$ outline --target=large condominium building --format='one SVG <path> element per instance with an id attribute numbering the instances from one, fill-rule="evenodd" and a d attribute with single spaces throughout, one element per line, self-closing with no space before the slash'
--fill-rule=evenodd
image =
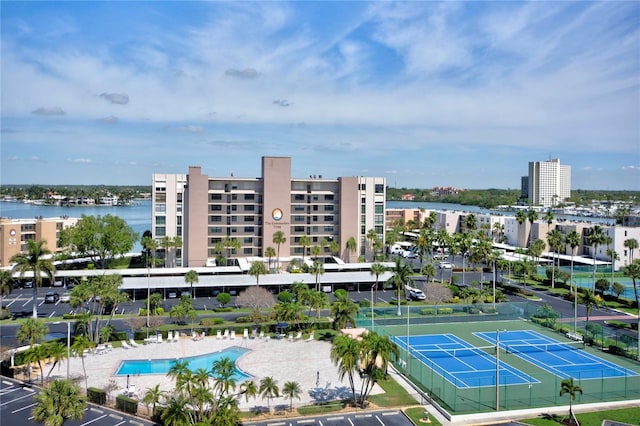
<path id="1" fill-rule="evenodd" d="M 182 250 L 176 251 L 176 265 L 191 267 L 204 266 L 219 255 L 220 247 L 225 246 L 223 255 L 227 258 L 266 257 L 266 248 L 271 247 L 278 251 L 282 261 L 297 257 L 309 256 L 311 246 L 321 246 L 324 253 L 332 253 L 331 242 L 337 243 L 337 252 L 348 261 L 356 259 L 358 255 L 368 256 L 371 250 L 371 240 L 366 237 L 372 229 L 381 241 L 385 233 L 385 206 L 386 190 L 385 179 L 380 177 L 341 177 L 333 180 L 314 176 L 299 178 L 291 178 L 291 157 L 262 157 L 262 177 L 255 178 L 233 177 L 211 177 L 202 173 L 201 167 L 190 167 L 188 175 L 153 175 L 153 237 L 159 240 L 166 236 L 182 236 Z M 273 242 L 274 236 L 280 230 L 283 238 L 279 245 Z M 345 249 L 350 238 L 356 243 L 356 250 Z M 233 240 L 239 247 L 230 245 Z"/>
<path id="2" fill-rule="evenodd" d="M 528 200 L 530 205 L 534 206 L 551 207 L 568 199 L 571 193 L 571 167 L 566 165 L 561 165 L 559 159 L 554 159 L 549 161 L 533 162 L 529 162 L 529 170 L 527 182 L 528 188 Z"/>

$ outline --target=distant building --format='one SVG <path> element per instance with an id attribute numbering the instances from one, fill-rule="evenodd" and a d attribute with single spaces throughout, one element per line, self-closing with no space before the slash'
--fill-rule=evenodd
<path id="1" fill-rule="evenodd" d="M 453 187 L 433 187 L 431 193 L 432 196 L 442 196 L 455 195 L 464 190 Z"/>
<path id="2" fill-rule="evenodd" d="M 406 193 L 401 196 L 401 200 L 406 201 L 414 201 L 415 199 L 415 195 L 411 193 Z"/>
<path id="3" fill-rule="evenodd" d="M 308 236 L 312 246 L 335 242 L 339 244 L 339 255 L 353 261 L 361 254 L 369 258 L 372 248 L 367 235 L 371 229 L 384 242 L 385 224 L 386 183 L 383 177 L 342 177 L 330 179 L 312 175 L 308 178 L 291 178 L 291 157 L 262 157 L 262 177 L 213 177 L 203 174 L 200 167 L 190 167 L 187 175 L 154 175 L 152 204 L 153 224 L 153 237 L 160 241 L 164 236 L 181 235 L 183 244 L 176 254 L 176 263 L 186 267 L 201 267 L 217 256 L 216 248 L 227 239 L 236 239 L 241 247 L 225 249 L 223 255 L 230 260 L 238 258 L 265 257 L 266 248 L 279 249 L 281 261 L 285 262 L 295 257 L 310 256 L 310 247 L 301 245 L 301 237 Z M 272 242 L 275 231 L 282 231 L 286 240 L 278 247 Z M 354 253 L 345 250 L 346 242 L 353 237 L 357 247 Z M 326 255 L 332 253 L 327 245 L 321 248 Z"/>
<path id="4" fill-rule="evenodd" d="M 532 206 L 551 207 L 555 206 L 569 198 L 571 194 L 571 167 L 566 165 L 561 165 L 559 159 L 554 159 L 549 161 L 535 162 L 529 162 L 528 187 L 528 203 Z"/>
<path id="5" fill-rule="evenodd" d="M 0 218 L 0 267 L 5 267 L 10 266 L 10 259 L 15 255 L 26 251 L 28 240 L 41 241 L 46 241 L 45 247 L 54 254 L 62 249 L 58 246 L 58 242 L 61 230 L 75 225 L 79 219 L 66 217 L 56 218 L 43 218 L 40 217 L 32 219 L 16 219 Z"/>

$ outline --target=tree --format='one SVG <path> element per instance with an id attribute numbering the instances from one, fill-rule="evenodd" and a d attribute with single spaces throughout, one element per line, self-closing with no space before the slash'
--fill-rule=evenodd
<path id="1" fill-rule="evenodd" d="M 268 266 L 269 272 L 273 272 L 271 270 L 271 262 L 272 258 L 276 256 L 276 252 L 274 248 L 270 246 L 265 249 L 265 256 L 267 256 L 268 260 Z"/>
<path id="2" fill-rule="evenodd" d="M 570 402 L 569 415 L 571 420 L 575 425 L 579 425 L 579 424 L 572 409 L 572 403 L 576 398 L 577 393 L 582 394 L 582 390 L 580 386 L 574 383 L 574 378 L 570 378 L 562 380 L 561 385 L 560 396 L 568 394 L 570 398 Z"/>
<path id="3" fill-rule="evenodd" d="M 349 263 L 351 260 L 351 254 L 357 250 L 357 243 L 354 237 L 350 237 L 345 244 L 345 249 L 347 252 L 347 262 Z"/>
<path id="4" fill-rule="evenodd" d="M 617 299 L 619 299 L 621 294 L 623 294 L 625 290 L 625 286 L 623 284 L 616 282 L 614 282 L 611 286 L 611 290 L 615 295 Z"/>
<path id="5" fill-rule="evenodd" d="M 323 264 L 314 259 L 313 263 L 309 269 L 309 273 L 312 273 L 315 277 L 315 286 L 316 292 L 320 290 L 319 276 L 324 274 L 324 269 Z"/>
<path id="6" fill-rule="evenodd" d="M 12 274 L 18 272 L 22 279 L 26 273 L 31 273 L 33 277 L 33 288 L 32 292 L 33 306 L 33 318 L 37 318 L 37 309 L 38 303 L 37 301 L 38 289 L 42 284 L 42 276 L 43 274 L 53 282 L 56 269 L 51 258 L 46 257 L 52 253 L 46 246 L 46 240 L 39 241 L 27 240 L 27 248 L 26 252 L 16 254 L 9 261 L 15 264 L 12 269 Z"/>
<path id="7" fill-rule="evenodd" d="M 522 244 L 526 246 L 528 242 L 528 238 L 526 226 L 527 219 L 527 215 L 526 211 L 522 210 L 518 210 L 516 213 L 515 218 L 518 224 L 519 224 L 518 229 L 518 245 Z M 523 223 L 525 226 L 524 232 L 521 233 Z"/>
<path id="8" fill-rule="evenodd" d="M 43 339 L 49 331 L 47 326 L 44 321 L 36 318 L 27 318 L 19 327 L 17 331 L 16 338 L 19 342 L 27 342 L 31 348 L 39 341 Z"/>
<path id="9" fill-rule="evenodd" d="M 48 357 L 48 351 L 45 345 L 40 344 L 30 347 L 25 353 L 24 360 L 29 363 L 29 369 L 32 362 L 36 362 L 38 365 L 40 378 L 41 380 L 41 385 L 44 385 L 44 371 L 42 367 L 42 361 Z"/>
<path id="10" fill-rule="evenodd" d="M 90 216 L 82 215 L 81 219 L 73 226 L 62 230 L 60 234 L 61 246 L 70 247 L 82 256 L 88 257 L 102 269 L 106 268 L 109 261 L 118 255 L 122 255 L 130 252 L 138 236 L 124 220 L 116 216 L 109 215 L 101 216 Z"/>
<path id="11" fill-rule="evenodd" d="M 369 394 L 377 382 L 386 376 L 389 363 L 392 356 L 398 359 L 400 354 L 398 346 L 387 336 L 380 335 L 374 332 L 371 332 L 364 335 L 361 342 L 360 361 L 359 363 L 361 372 L 360 374 L 363 379 L 361 387 L 359 406 L 364 407 Z"/>
<path id="12" fill-rule="evenodd" d="M 81 358 L 83 370 L 85 381 L 85 390 L 89 389 L 88 388 L 88 381 L 86 372 L 85 361 L 84 363 L 85 358 L 84 356 L 85 350 L 95 347 L 95 343 L 85 336 L 76 336 L 73 343 L 72 348 L 75 354 Z"/>
<path id="13" fill-rule="evenodd" d="M 574 297 L 574 333 L 578 332 L 577 331 L 577 284 L 573 282 L 573 276 L 574 258 L 576 249 L 580 244 L 580 236 L 577 231 L 573 230 L 566 235 L 565 240 L 565 244 L 571 248 L 571 254 L 570 277 L 570 286 L 573 285 Z"/>
<path id="14" fill-rule="evenodd" d="M 624 247 L 629 249 L 630 255 L 630 263 L 633 263 L 633 259 L 634 249 L 638 249 L 639 245 L 638 240 L 634 239 L 636 238 L 632 238 L 630 239 L 626 239 L 624 242 Z"/>
<path id="15" fill-rule="evenodd" d="M 252 263 L 248 273 L 256 278 L 256 285 L 259 285 L 259 279 L 260 275 L 264 275 L 268 273 L 267 269 L 262 261 L 254 261 Z"/>
<path id="16" fill-rule="evenodd" d="M 299 238 L 299 244 L 302 246 L 303 250 L 303 264 L 305 259 L 305 258 L 307 250 L 307 246 L 308 248 L 311 244 L 310 236 L 304 235 Z"/>
<path id="17" fill-rule="evenodd" d="M 551 209 L 547 209 L 543 218 L 546 223 L 548 224 L 549 228 L 550 228 L 554 220 L 554 215 Z"/>
<path id="18" fill-rule="evenodd" d="M 333 362 L 338 368 L 338 374 L 341 381 L 347 376 L 352 395 L 353 404 L 356 404 L 357 398 L 355 384 L 355 376 L 358 372 L 358 367 L 360 359 L 360 345 L 358 341 L 347 335 L 341 334 L 334 337 L 330 353 L 330 357 Z"/>
<path id="19" fill-rule="evenodd" d="M 379 280 L 380 275 L 384 274 L 387 270 L 387 269 L 383 264 L 379 263 L 375 263 L 371 265 L 371 269 L 370 271 L 371 275 L 375 275 L 375 282 L 374 286 L 375 292 L 375 298 L 377 301 L 377 295 Z M 376 303 L 373 299 L 370 303 L 374 304 Z"/>
<path id="20" fill-rule="evenodd" d="M 406 264 L 400 259 L 396 259 L 394 267 L 391 271 L 393 275 L 390 280 L 394 284 L 396 288 L 397 308 L 397 315 L 400 316 L 401 314 L 400 303 L 401 295 L 404 291 L 407 284 L 412 281 L 410 276 L 413 272 L 410 266 Z"/>
<path id="21" fill-rule="evenodd" d="M 603 278 L 596 280 L 595 286 L 596 290 L 596 291 L 602 295 L 604 295 L 610 289 L 610 285 L 609 281 Z"/>
<path id="22" fill-rule="evenodd" d="M 35 397 L 35 406 L 32 413 L 34 420 L 48 426 L 62 426 L 67 419 L 76 420 L 82 419 L 86 406 L 86 402 L 82 397 L 80 393 L 80 389 L 69 380 L 56 380 L 52 382 Z"/>
<path id="23" fill-rule="evenodd" d="M 423 266 L 420 270 L 420 274 L 424 275 L 427 279 L 427 282 L 430 282 L 436 275 L 436 271 L 435 267 L 432 263 L 428 263 Z"/>
<path id="24" fill-rule="evenodd" d="M 222 242 L 222 246 L 228 250 L 228 254 L 227 259 L 231 257 L 233 250 L 238 250 L 241 246 L 239 239 L 227 237 Z"/>
<path id="25" fill-rule="evenodd" d="M 251 309 L 251 317 L 256 324 L 261 322 L 262 318 L 261 310 L 271 308 L 276 304 L 275 296 L 265 289 L 257 286 L 251 286 L 237 296 L 236 303 L 240 306 L 244 306 Z"/>
<path id="26" fill-rule="evenodd" d="M 231 301 L 231 295 L 228 293 L 224 292 L 220 292 L 216 297 L 216 299 L 223 307 L 228 303 Z"/>
<path id="27" fill-rule="evenodd" d="M 99 342 L 99 331 L 101 327 L 102 315 L 108 312 L 110 316 L 106 324 L 108 326 L 116 311 L 119 303 L 123 302 L 126 298 L 125 293 L 120 293 L 120 288 L 122 284 L 122 275 L 118 274 L 112 274 L 108 275 L 100 275 L 93 277 L 87 281 L 83 281 L 72 289 L 70 305 L 75 308 L 81 307 L 88 303 L 90 304 L 89 314 L 89 336 L 94 342 Z"/>
<path id="28" fill-rule="evenodd" d="M 286 242 L 286 238 L 284 232 L 279 230 L 273 233 L 272 241 L 277 247 L 277 270 L 279 273 L 280 269 L 280 246 Z"/>
<path id="29" fill-rule="evenodd" d="M 597 255 L 597 248 L 602 245 L 606 243 L 608 237 L 603 228 L 599 225 L 593 225 L 589 230 L 586 240 L 589 245 L 593 246 L 593 289 L 595 292 L 595 285 L 597 269 L 596 259 Z"/>
<path id="30" fill-rule="evenodd" d="M 372 257 L 371 261 L 375 261 L 375 250 L 374 245 L 375 247 L 375 241 L 378 239 L 378 235 L 374 228 L 367 230 L 366 238 L 370 243 L 370 248 L 372 255 Z"/>
<path id="31" fill-rule="evenodd" d="M 283 389 L 283 396 L 287 397 L 290 401 L 290 411 L 292 411 L 292 399 L 295 398 L 300 399 L 301 393 L 302 391 L 299 384 L 294 381 L 289 381 L 284 384 Z"/>
<path id="32" fill-rule="evenodd" d="M 2 302 L 2 298 L 4 295 L 8 295 L 12 292 L 13 288 L 13 279 L 11 271 L 7 270 L 0 270 L 0 308 L 3 308 Z"/>
<path id="33" fill-rule="evenodd" d="M 47 379 L 51 374 L 56 365 L 60 368 L 61 361 L 67 358 L 67 350 L 66 345 L 60 342 L 51 342 L 46 345 L 47 358 L 52 359 L 54 361 L 47 375 Z"/>
<path id="34" fill-rule="evenodd" d="M 272 398 L 279 396 L 279 389 L 277 383 L 277 381 L 273 379 L 273 377 L 267 376 L 261 379 L 260 384 L 259 390 L 260 394 L 263 398 L 266 397 L 268 402 L 268 408 L 270 412 L 270 402 Z"/>
<path id="35" fill-rule="evenodd" d="M 585 289 L 581 297 L 581 302 L 585 305 L 586 311 L 586 323 L 588 326 L 589 318 L 594 307 L 598 305 L 599 300 L 591 289 Z"/>
<path id="36" fill-rule="evenodd" d="M 636 260 L 624 269 L 624 274 L 631 277 L 633 285 L 635 301 L 635 304 L 638 310 L 636 317 L 636 328 L 638 335 L 636 340 L 638 345 L 637 359 L 640 360 L 640 295 L 637 283 L 637 280 L 640 279 L 640 260 Z"/>
<path id="37" fill-rule="evenodd" d="M 527 218 L 532 228 L 535 222 L 538 218 L 538 214 L 536 210 L 530 208 L 527 212 Z M 531 241 L 533 234 L 531 231 L 529 234 L 529 242 L 531 245 Z"/>
<path id="38" fill-rule="evenodd" d="M 348 293 L 344 292 L 344 293 L 336 291 L 335 295 L 336 299 L 331 307 L 331 314 L 333 318 L 333 323 L 334 329 L 339 330 L 345 328 L 349 324 L 355 325 L 355 315 L 359 312 L 359 307 L 349 298 Z"/>
<path id="39" fill-rule="evenodd" d="M 192 298 L 196 298 L 195 297 L 193 290 L 193 284 L 199 282 L 199 277 L 197 271 L 190 269 L 184 276 L 184 281 L 190 285 L 190 293 Z"/>
<path id="40" fill-rule="evenodd" d="M 552 288 L 555 288 L 555 260 L 556 256 L 562 248 L 563 242 L 563 237 L 561 232 L 557 229 L 552 229 L 547 234 L 547 241 L 550 247 L 553 252 L 552 273 Z M 559 258 L 558 263 L 559 265 Z"/>
<path id="41" fill-rule="evenodd" d="M 155 256 L 158 248 L 158 244 L 156 240 L 152 236 L 151 231 L 146 230 L 143 234 L 143 236 L 141 240 L 141 244 L 144 249 L 145 263 L 147 267 L 151 267 L 155 266 Z"/>
<path id="42" fill-rule="evenodd" d="M 143 403 L 148 406 L 152 404 L 152 410 L 151 415 L 152 419 L 156 417 L 156 407 L 166 396 L 166 392 L 162 391 L 159 384 L 157 384 L 151 388 L 147 388 L 142 400 Z"/>

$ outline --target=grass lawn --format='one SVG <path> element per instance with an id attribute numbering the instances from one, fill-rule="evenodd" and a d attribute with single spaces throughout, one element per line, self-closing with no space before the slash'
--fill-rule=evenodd
<path id="1" fill-rule="evenodd" d="M 390 378 L 385 379 L 377 383 L 384 391 L 384 393 L 377 395 L 370 395 L 369 400 L 376 405 L 380 407 L 390 407 L 414 405 L 418 402 L 401 386 L 394 380 Z"/>
<path id="2" fill-rule="evenodd" d="M 607 419 L 633 425 L 637 425 L 640 424 L 640 407 L 636 408 L 631 408 L 605 411 L 589 413 L 577 414 L 576 416 L 581 426 L 601 426 L 603 420 Z M 556 426 L 562 424 L 560 422 L 568 417 L 568 411 L 566 414 L 547 419 L 540 417 L 540 418 L 521 420 L 522 423 L 538 426 Z"/>

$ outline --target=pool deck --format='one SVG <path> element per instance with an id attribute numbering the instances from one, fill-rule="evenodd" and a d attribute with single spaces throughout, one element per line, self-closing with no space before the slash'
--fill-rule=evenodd
<path id="1" fill-rule="evenodd" d="M 127 387 L 127 377 L 114 375 L 123 360 L 177 358 L 200 355 L 223 350 L 234 346 L 251 349 L 237 361 L 238 367 L 246 373 L 252 375 L 257 386 L 263 377 L 270 376 L 274 378 L 281 390 L 286 382 L 293 381 L 299 384 L 302 391 L 300 400 L 294 399 L 292 404 L 296 406 L 351 396 L 347 377 L 339 381 L 337 368 L 330 359 L 331 343 L 322 341 L 300 339 L 292 341 L 285 339 L 245 339 L 241 336 L 234 338 L 218 339 L 214 336 L 208 336 L 201 340 L 194 341 L 191 336 L 183 336 L 176 342 L 168 342 L 143 344 L 129 349 L 116 348 L 99 353 L 87 353 L 84 358 L 89 387 L 106 388 L 110 381 L 115 382 L 117 388 L 110 393 L 114 397 Z M 142 399 L 147 389 L 159 384 L 161 389 L 169 392 L 175 385 L 173 379 L 163 374 L 130 375 L 128 384 L 136 386 L 135 397 Z M 81 379 L 80 384 L 84 387 L 82 363 L 80 357 L 72 357 L 70 363 L 70 373 L 72 377 Z M 239 402 L 240 408 L 244 410 L 267 406 L 267 400 L 258 396 L 247 401 L 243 397 Z M 66 361 L 62 361 L 60 368 L 56 367 L 51 375 L 61 377 L 66 374 Z M 287 398 L 279 397 L 271 400 L 271 407 L 290 404 Z M 376 385 L 371 394 L 381 393 L 381 389 Z M 356 376 L 356 390 L 361 386 L 359 380 Z"/>

